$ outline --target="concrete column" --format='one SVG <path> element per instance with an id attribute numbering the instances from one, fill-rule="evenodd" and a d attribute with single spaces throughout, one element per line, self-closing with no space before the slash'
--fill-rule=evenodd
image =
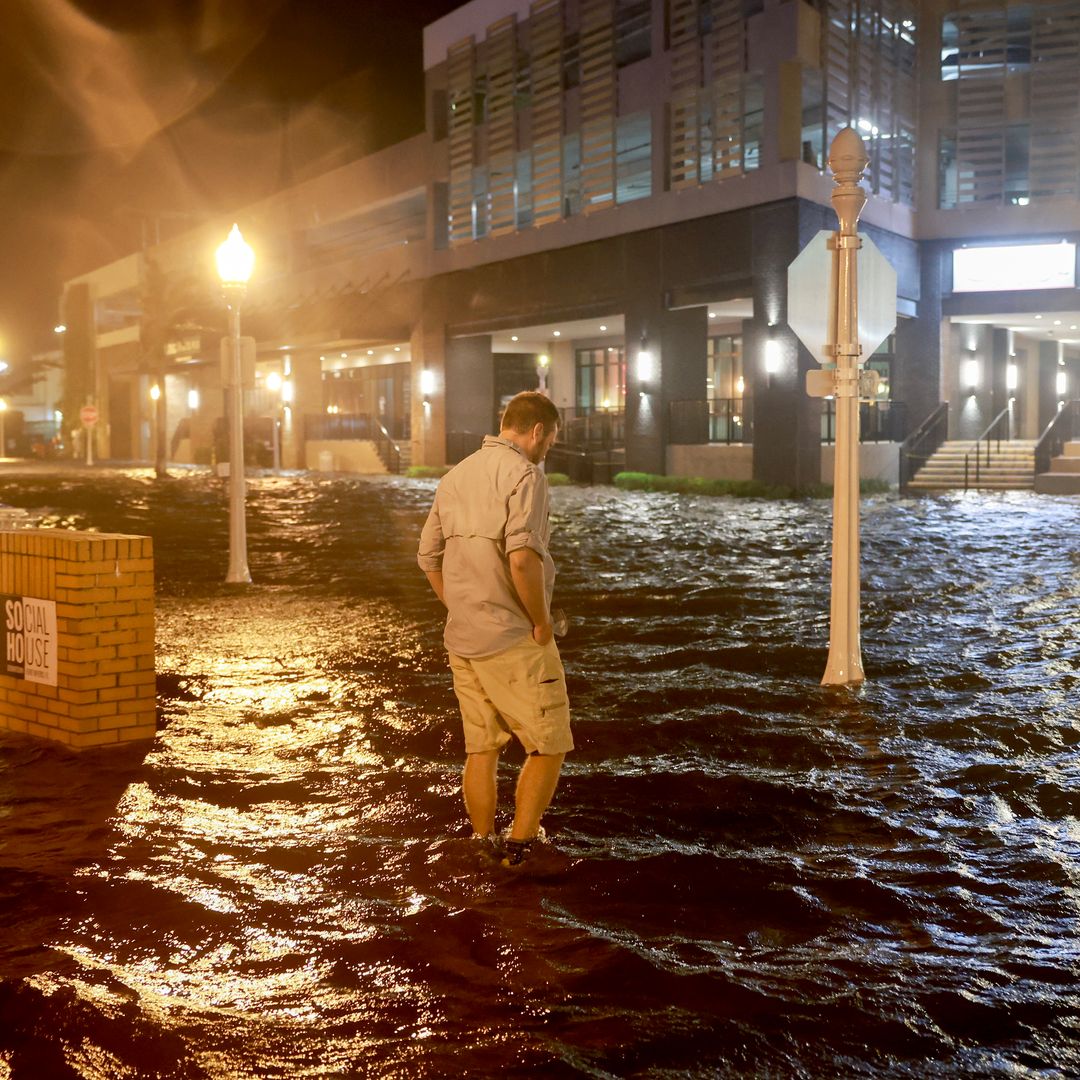
<path id="1" fill-rule="evenodd" d="M 754 436 L 753 477 L 760 482 L 802 489 L 821 482 L 821 401 L 805 394 L 805 372 L 819 365 L 787 326 L 787 267 L 799 251 L 799 204 L 791 203 L 775 208 L 754 210 L 754 317 L 744 322 L 743 341 L 744 378 L 752 389 Z M 769 374 L 765 368 L 767 344 L 777 370 Z"/>
<path id="2" fill-rule="evenodd" d="M 575 406 L 576 399 L 574 349 L 573 342 L 558 341 L 550 344 L 548 354 L 551 361 L 548 378 L 548 394 L 559 409 L 569 409 Z"/>
<path id="3" fill-rule="evenodd" d="M 1057 403 L 1059 399 L 1056 389 L 1056 381 L 1059 368 L 1060 343 L 1052 341 L 1042 341 L 1038 342 L 1039 418 L 1038 426 L 1040 434 L 1057 413 Z"/>
<path id="4" fill-rule="evenodd" d="M 497 430 L 497 408 L 494 385 L 494 365 L 490 336 L 482 335 L 451 339 L 446 343 L 445 364 L 446 377 L 445 408 L 448 461 L 459 460 L 476 448 L 475 444 L 484 436 Z"/>
<path id="5" fill-rule="evenodd" d="M 417 465 L 440 466 L 446 464 L 446 361 L 447 347 L 445 325 L 440 322 L 426 322 L 422 320 L 414 326 L 410 339 L 410 348 L 412 361 L 411 380 L 411 436 L 412 464 Z M 430 380 L 430 388 L 425 387 L 425 378 Z"/>
<path id="6" fill-rule="evenodd" d="M 990 418 L 997 416 L 1000 411 L 1005 408 L 1015 391 L 1009 391 L 1007 384 L 1007 370 L 1010 362 L 1009 353 L 1009 331 L 1002 328 L 992 328 L 990 336 L 990 353 L 988 365 L 988 372 L 992 397 Z M 1014 414 L 1013 423 L 1017 423 L 1019 412 Z M 1012 437 L 1018 437 L 1017 430 L 1012 430 Z"/>
<path id="7" fill-rule="evenodd" d="M 1041 433 L 1039 426 L 1039 367 L 1037 350 L 1028 348 L 1014 340 L 1014 346 L 1017 354 L 1014 360 L 1018 368 L 1022 393 L 1022 406 L 1023 420 L 1021 437 L 1027 439 L 1036 439 Z"/>
<path id="8" fill-rule="evenodd" d="M 192 385 L 199 395 L 199 406 L 192 411 L 190 419 L 191 425 L 193 454 L 201 450 L 212 451 L 214 421 L 219 414 L 215 406 L 220 399 L 218 370 L 211 365 L 201 365 L 193 369 Z"/>
<path id="9" fill-rule="evenodd" d="M 947 396 L 943 391 L 943 357 L 948 347 L 948 324 L 943 321 L 941 307 L 941 252 L 932 245 L 923 245 L 919 259 L 919 287 L 916 318 L 899 318 L 896 330 L 894 367 L 892 383 L 894 399 L 905 404 L 907 434 L 917 428 Z"/>
<path id="10" fill-rule="evenodd" d="M 993 417 L 992 344 L 990 330 L 987 326 L 970 324 L 952 325 L 948 358 L 950 398 L 950 438 L 958 440 L 976 440 Z M 978 377 L 972 394 L 972 384 L 966 367 L 973 361 L 978 365 Z"/>
<path id="11" fill-rule="evenodd" d="M 293 387 L 293 400 L 290 406 L 282 409 L 281 454 L 282 467 L 288 469 L 306 469 L 306 433 L 304 429 L 304 417 L 311 415 L 321 415 L 324 409 L 321 361 L 317 354 L 302 355 L 294 354 L 291 358 L 291 371 L 287 377 Z"/>
<path id="12" fill-rule="evenodd" d="M 706 381 L 707 308 L 698 307 L 668 312 L 659 302 L 660 294 L 657 289 L 654 304 L 644 299 L 625 313 L 625 332 L 627 368 L 626 415 L 626 449 L 628 470 L 662 474 L 666 473 L 667 430 L 670 401 L 704 398 Z M 649 364 L 641 364 L 642 351 L 649 355 Z"/>

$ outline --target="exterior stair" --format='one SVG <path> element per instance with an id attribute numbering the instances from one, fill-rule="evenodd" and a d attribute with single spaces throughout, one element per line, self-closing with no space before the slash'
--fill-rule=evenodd
<path id="1" fill-rule="evenodd" d="M 986 444 L 980 444 L 981 461 L 978 481 L 976 477 L 974 442 L 966 440 L 945 442 L 916 474 L 907 487 L 913 491 L 945 491 L 965 488 L 965 457 L 969 455 L 967 488 L 1002 490 L 1031 490 L 1034 486 L 1034 440 L 1015 440 L 990 443 L 990 456 L 988 465 Z"/>
<path id="2" fill-rule="evenodd" d="M 1064 444 L 1062 454 L 1052 459 L 1050 471 L 1038 475 L 1035 479 L 1035 490 L 1040 493 L 1053 494 L 1080 494 L 1080 441 L 1071 441 Z"/>

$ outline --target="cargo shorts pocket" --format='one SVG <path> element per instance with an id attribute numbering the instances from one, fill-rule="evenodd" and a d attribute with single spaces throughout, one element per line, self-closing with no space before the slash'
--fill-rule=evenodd
<path id="1" fill-rule="evenodd" d="M 568 716 L 569 704 L 564 671 L 556 650 L 545 646 L 545 654 L 538 673 L 537 705 L 541 720 L 550 720 Z"/>

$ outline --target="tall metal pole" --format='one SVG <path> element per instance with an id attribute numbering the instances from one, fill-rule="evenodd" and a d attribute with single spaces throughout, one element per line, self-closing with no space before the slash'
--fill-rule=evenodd
<path id="1" fill-rule="evenodd" d="M 251 577 L 248 565 L 245 507 L 246 482 L 244 456 L 243 423 L 243 382 L 241 356 L 240 317 L 240 304 L 243 294 L 243 288 L 233 286 L 226 288 L 230 312 L 232 340 L 230 414 L 230 471 L 229 564 L 226 583 L 251 583 Z"/>
<path id="2" fill-rule="evenodd" d="M 833 253 L 832 294 L 835 306 L 830 314 L 832 350 L 836 364 L 836 431 L 834 477 L 834 505 L 829 655 L 822 684 L 844 685 L 863 682 L 860 629 L 859 522 L 859 352 L 857 280 L 857 252 L 861 244 L 857 231 L 858 220 L 867 198 L 859 183 L 869 162 L 860 136 L 849 127 L 837 135 L 830 148 L 829 165 L 835 185 L 831 200 L 841 226 L 828 243 Z"/>

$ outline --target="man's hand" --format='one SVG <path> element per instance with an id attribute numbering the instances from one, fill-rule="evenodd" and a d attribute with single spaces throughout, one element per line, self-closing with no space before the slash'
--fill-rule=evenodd
<path id="1" fill-rule="evenodd" d="M 552 640 L 554 635 L 552 622 L 550 620 L 540 625 L 534 625 L 532 632 L 533 639 L 539 646 L 545 646 Z"/>

